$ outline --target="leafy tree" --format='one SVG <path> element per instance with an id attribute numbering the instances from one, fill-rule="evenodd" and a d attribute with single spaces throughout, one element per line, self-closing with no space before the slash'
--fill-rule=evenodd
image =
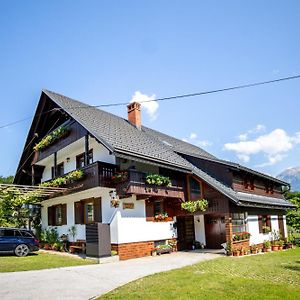
<path id="1" fill-rule="evenodd" d="M 27 208 L 26 204 L 36 204 L 41 203 L 37 193 L 31 192 L 24 194 L 19 193 L 15 190 L 13 191 L 8 189 L 6 190 L 0 191 L 0 226 L 11 227 L 24 227 L 29 219 L 30 215 L 30 210 Z M 38 214 L 32 219 L 34 226 L 38 226 L 40 222 L 40 214 Z"/>
<path id="2" fill-rule="evenodd" d="M 4 184 L 8 184 L 12 183 L 14 178 L 13 176 L 9 176 L 5 177 L 4 176 L 0 176 L 0 185 L 1 183 Z"/>
<path id="3" fill-rule="evenodd" d="M 288 210 L 286 218 L 287 221 L 287 225 L 298 231 L 300 231 L 300 192 L 293 192 L 289 191 L 285 193 L 285 194 L 286 199 L 288 200 L 295 205 L 296 205 L 296 209 L 290 210 Z"/>

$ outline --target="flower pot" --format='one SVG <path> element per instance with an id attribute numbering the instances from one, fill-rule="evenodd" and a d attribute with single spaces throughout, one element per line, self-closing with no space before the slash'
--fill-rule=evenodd
<path id="1" fill-rule="evenodd" d="M 240 256 L 240 252 L 238 251 L 234 251 L 233 254 L 233 256 L 238 256 L 236 257 Z"/>
<path id="2" fill-rule="evenodd" d="M 272 245 L 272 251 L 278 251 L 278 245 Z"/>
<path id="3" fill-rule="evenodd" d="M 263 248 L 263 252 L 271 252 L 271 248 Z"/>
<path id="4" fill-rule="evenodd" d="M 283 250 L 283 246 L 278 246 L 278 250 Z"/>
<path id="5" fill-rule="evenodd" d="M 251 250 L 251 254 L 257 254 L 257 250 L 255 249 L 256 250 Z"/>
<path id="6" fill-rule="evenodd" d="M 47 244 L 44 244 L 44 249 L 46 250 L 50 250 L 51 249 L 49 244 L 45 243 Z"/>

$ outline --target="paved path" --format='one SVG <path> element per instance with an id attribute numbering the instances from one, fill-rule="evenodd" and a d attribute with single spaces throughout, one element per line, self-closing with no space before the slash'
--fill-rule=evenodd
<path id="1" fill-rule="evenodd" d="M 146 257 L 142 258 L 103 264 L 43 270 L 8 273 L 0 273 L 0 300 L 16 300 L 20 299 L 24 300 L 29 299 L 33 300 L 38 299 L 59 299 L 86 300 L 96 296 L 101 295 L 129 282 L 148 275 L 160 272 L 183 267 L 189 265 L 206 260 L 212 259 L 220 256 L 220 254 L 210 253 L 188 252 L 176 252 L 178 253 L 167 254 L 155 257 Z"/>

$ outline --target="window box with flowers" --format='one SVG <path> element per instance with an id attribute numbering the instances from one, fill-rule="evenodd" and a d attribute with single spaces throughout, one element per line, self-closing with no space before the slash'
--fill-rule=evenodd
<path id="1" fill-rule="evenodd" d="M 112 182 L 117 183 L 115 184 L 122 183 L 128 180 L 128 172 L 126 171 L 119 171 L 121 172 L 116 172 L 115 175 L 111 177 Z"/>
<path id="2" fill-rule="evenodd" d="M 172 218 L 169 218 L 167 213 L 165 212 L 161 212 L 163 213 L 159 213 L 154 216 L 154 221 L 159 222 L 166 222 L 172 220 Z"/>

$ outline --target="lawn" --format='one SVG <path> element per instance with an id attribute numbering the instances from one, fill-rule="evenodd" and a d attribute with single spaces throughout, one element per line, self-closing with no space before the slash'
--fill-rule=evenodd
<path id="1" fill-rule="evenodd" d="M 201 263 L 188 267 L 158 274 L 146 277 L 128 284 L 113 291 L 97 299 L 175 299 L 240 299 L 286 299 L 300 299 L 300 248 L 296 249 L 243 257 L 239 258 L 235 257 L 225 257 Z"/>
<path id="2" fill-rule="evenodd" d="M 53 268 L 75 266 L 93 264 L 96 262 L 92 260 L 68 257 L 56 254 L 40 253 L 33 253 L 25 257 L 17 257 L 12 255 L 10 256 L 0 256 L 0 272 L 10 272 L 21 271 L 36 270 Z"/>

